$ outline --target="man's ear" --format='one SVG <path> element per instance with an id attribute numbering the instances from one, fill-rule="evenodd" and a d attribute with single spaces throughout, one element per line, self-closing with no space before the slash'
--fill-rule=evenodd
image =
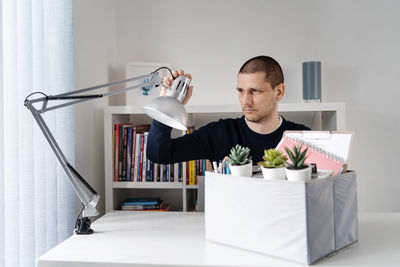
<path id="1" fill-rule="evenodd" d="M 280 84 L 275 87 L 276 102 L 277 100 L 278 102 L 283 98 L 285 91 L 285 87 L 283 83 Z"/>

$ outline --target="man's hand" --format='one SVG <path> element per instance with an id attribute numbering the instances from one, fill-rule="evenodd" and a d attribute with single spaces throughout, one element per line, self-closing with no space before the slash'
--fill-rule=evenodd
<path id="1" fill-rule="evenodd" d="M 179 76 L 184 75 L 190 79 L 192 80 L 192 76 L 189 74 L 184 74 L 184 71 L 182 70 L 177 70 L 179 71 L 173 70 L 172 73 L 173 77 L 175 78 Z M 184 100 L 183 104 L 185 105 L 189 100 L 192 95 L 193 87 L 194 86 L 190 86 L 188 89 L 185 100 Z M 172 84 L 173 78 L 171 77 L 164 77 L 163 81 L 163 85 L 164 85 L 169 88 Z M 162 96 L 166 95 L 166 91 L 167 89 L 163 86 L 162 87 L 160 91 L 160 96 Z"/>

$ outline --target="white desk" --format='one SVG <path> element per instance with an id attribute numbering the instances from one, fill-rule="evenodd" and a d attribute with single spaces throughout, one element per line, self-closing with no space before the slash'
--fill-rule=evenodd
<path id="1" fill-rule="evenodd" d="M 154 212 L 124 212 L 118 211 L 107 214 L 93 223 L 94 234 L 86 236 L 82 235 L 74 235 L 37 259 L 37 267 L 96 266 L 229 266 L 302 266 L 298 264 L 273 258 L 259 254 L 210 242 L 205 240 L 204 213 Z M 324 259 L 314 266 L 400 266 L 400 213 L 359 214 L 359 242 L 332 257 Z"/>

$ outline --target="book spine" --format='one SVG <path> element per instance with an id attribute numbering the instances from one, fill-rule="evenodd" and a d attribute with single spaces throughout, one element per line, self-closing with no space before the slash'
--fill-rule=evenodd
<path id="1" fill-rule="evenodd" d="M 174 182 L 174 164 L 170 164 L 170 176 L 169 174 L 170 180 L 168 181 L 173 182 Z"/>
<path id="2" fill-rule="evenodd" d="M 138 133 L 136 134 L 135 147 L 135 155 L 134 172 L 134 181 L 138 182 L 139 181 L 138 174 L 139 165 L 140 159 L 139 161 L 140 153 L 140 135 L 142 134 Z"/>
<path id="3" fill-rule="evenodd" d="M 119 126 L 120 125 L 116 124 L 114 126 L 114 181 L 118 181 L 118 165 L 119 143 Z"/>
<path id="4" fill-rule="evenodd" d="M 185 184 L 188 184 L 187 175 L 187 166 L 186 162 L 182 162 L 182 182 L 185 182 Z"/>
<path id="5" fill-rule="evenodd" d="M 126 167 L 126 181 L 131 181 L 131 172 L 132 154 L 132 137 L 133 131 L 132 127 L 128 127 L 127 130 L 127 148 Z"/>
<path id="6" fill-rule="evenodd" d="M 123 128 L 123 150 L 122 167 L 122 181 L 126 181 L 126 176 L 127 164 L 126 166 L 127 160 L 127 129 L 125 125 Z"/>
<path id="7" fill-rule="evenodd" d="M 140 147 L 140 154 L 139 158 L 140 158 L 138 169 L 139 169 L 138 173 L 139 181 L 142 182 L 143 180 L 143 164 L 144 150 L 143 152 L 144 146 L 144 134 L 141 134 Z"/>
<path id="8" fill-rule="evenodd" d="M 160 205 L 123 205 L 122 208 L 124 210 L 147 210 L 156 209 L 160 209 Z"/>
<path id="9" fill-rule="evenodd" d="M 159 172 L 160 178 L 160 182 L 165 182 L 164 171 L 164 166 L 165 166 L 164 164 L 160 164 L 160 168 Z"/>
<path id="10" fill-rule="evenodd" d="M 198 164 L 197 175 L 200 176 L 202 171 L 202 160 L 198 160 Z"/>
<path id="11" fill-rule="evenodd" d="M 144 134 L 143 145 L 143 160 L 142 173 L 143 181 L 148 181 L 147 176 L 147 155 L 146 151 L 147 145 L 147 140 L 149 132 L 145 132 Z"/>
<path id="12" fill-rule="evenodd" d="M 150 165 L 149 169 L 150 167 L 149 180 L 150 182 L 154 182 L 154 163 L 149 160 L 149 167 Z"/>
<path id="13" fill-rule="evenodd" d="M 186 162 L 186 170 L 185 174 L 186 184 L 189 185 L 190 173 L 190 161 L 186 161 L 185 164 Z"/>
<path id="14" fill-rule="evenodd" d="M 179 182 L 179 163 L 176 163 L 172 166 L 174 166 L 174 182 Z"/>
<path id="15" fill-rule="evenodd" d="M 118 151 L 119 149 L 118 156 L 118 181 L 122 181 L 122 177 L 123 161 L 122 163 L 123 157 L 123 125 L 119 125 L 119 146 Z"/>
<path id="16" fill-rule="evenodd" d="M 165 181 L 168 182 L 169 182 L 170 174 L 170 164 L 166 164 L 165 175 L 165 179 L 166 177 Z"/>
<path id="17" fill-rule="evenodd" d="M 131 172 L 130 170 L 131 176 L 130 181 L 136 181 L 134 177 L 135 177 L 135 166 L 136 142 L 136 126 L 133 126 L 132 129 L 132 138 L 131 159 Z"/>
<path id="18" fill-rule="evenodd" d="M 151 163 L 149 159 L 146 159 L 146 170 L 145 175 L 146 181 L 150 182 L 151 180 Z"/>
<path id="19" fill-rule="evenodd" d="M 189 183 L 190 185 L 194 185 L 195 173 L 195 161 L 193 160 L 191 161 L 190 162 L 190 174 Z"/>
<path id="20" fill-rule="evenodd" d="M 154 163 L 154 180 L 158 182 L 160 182 L 159 169 L 159 165 L 158 163 Z"/>
<path id="21" fill-rule="evenodd" d="M 182 182 L 182 162 L 179 162 L 178 165 L 178 181 L 181 182 Z"/>

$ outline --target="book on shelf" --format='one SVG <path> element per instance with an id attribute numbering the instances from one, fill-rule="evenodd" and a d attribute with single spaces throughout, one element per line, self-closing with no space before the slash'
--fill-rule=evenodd
<path id="1" fill-rule="evenodd" d="M 138 181 L 141 182 L 142 182 L 143 164 L 143 159 L 144 153 L 143 155 L 144 149 L 144 134 L 140 134 L 140 140 L 139 144 L 140 148 L 138 163 Z"/>
<path id="2" fill-rule="evenodd" d="M 136 133 L 135 136 L 135 147 L 134 152 L 135 150 L 134 156 L 133 167 L 134 165 L 133 172 L 133 179 L 130 180 L 132 181 L 139 181 L 138 176 L 138 162 L 140 162 L 139 156 L 140 158 L 140 145 L 141 135 L 140 133 Z"/>
<path id="3" fill-rule="evenodd" d="M 121 179 L 122 181 L 126 181 L 127 159 L 127 127 L 128 129 L 129 125 L 124 125 L 123 127 L 122 125 L 123 135 L 123 139 L 122 156 L 122 175 Z"/>
<path id="4" fill-rule="evenodd" d="M 161 199 L 158 197 L 147 197 L 143 198 L 128 198 L 124 201 L 123 205 L 158 205 L 161 203 Z"/>
<path id="5" fill-rule="evenodd" d="M 166 211 L 170 210 L 171 206 L 169 203 L 161 203 L 160 207 L 159 208 L 145 209 L 139 209 L 124 207 L 121 208 L 121 210 L 128 211 Z"/>
<path id="6" fill-rule="evenodd" d="M 114 151 L 114 181 L 147 182 L 158 182 L 173 183 L 171 182 L 181 183 L 185 181 L 189 185 L 197 185 L 197 176 L 205 174 L 207 164 L 206 160 L 202 159 L 176 163 L 172 164 L 160 164 L 154 163 L 148 159 L 146 151 L 150 126 L 149 124 L 133 125 L 135 124 L 121 124 L 114 124 L 114 133 L 113 137 Z M 190 134 L 195 130 L 192 125 L 184 134 Z"/>
<path id="7" fill-rule="evenodd" d="M 127 124 L 115 124 L 114 127 L 114 181 L 121 181 L 122 179 L 122 167 L 123 161 L 122 163 L 123 151 L 123 127 Z"/>
<path id="8" fill-rule="evenodd" d="M 114 161 L 114 181 L 118 181 L 118 156 L 119 150 L 118 152 L 119 142 L 119 129 L 116 123 L 114 126 L 114 133 L 113 137 L 114 151 L 113 157 Z"/>
<path id="9" fill-rule="evenodd" d="M 148 131 L 144 133 L 143 140 L 143 155 L 142 172 L 142 178 L 143 182 L 148 181 L 150 180 L 147 177 L 147 168 L 148 163 L 146 150 L 147 148 L 147 140 L 149 132 Z"/>
<path id="10" fill-rule="evenodd" d="M 121 210 L 142 211 L 161 211 L 165 210 L 166 211 L 170 206 L 169 204 L 165 203 L 159 198 L 150 197 L 148 198 L 129 198 L 125 199 L 125 200 L 121 207 Z"/>
<path id="11" fill-rule="evenodd" d="M 118 181 L 122 181 L 123 165 L 123 126 L 125 125 L 121 124 L 119 126 L 118 124 L 119 132 L 119 139 L 118 156 Z"/>
<path id="12" fill-rule="evenodd" d="M 126 166 L 126 181 L 130 181 L 131 177 L 132 156 L 132 151 L 133 131 L 133 127 L 128 127 L 127 130 L 127 147 Z"/>
<path id="13" fill-rule="evenodd" d="M 136 142 L 135 138 L 137 132 L 141 132 L 148 131 L 151 126 L 147 124 L 143 125 L 123 124 L 115 124 L 114 127 L 114 166 L 114 181 L 131 181 L 134 162 L 134 155 L 133 153 Z"/>
<path id="14" fill-rule="evenodd" d="M 121 208 L 123 210 L 145 210 L 156 209 L 160 209 L 160 205 L 127 205 L 123 204 Z"/>

